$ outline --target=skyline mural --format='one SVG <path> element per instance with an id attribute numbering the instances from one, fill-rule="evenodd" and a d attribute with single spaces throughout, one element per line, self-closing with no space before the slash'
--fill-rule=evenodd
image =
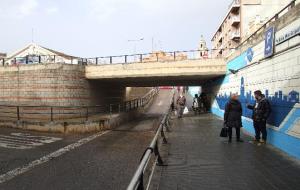
<path id="1" fill-rule="evenodd" d="M 268 89 L 263 90 L 265 91 L 262 90 L 265 96 L 269 101 L 271 105 L 272 111 L 270 116 L 267 122 L 271 125 L 278 127 L 279 127 L 282 122 L 289 113 L 292 110 L 296 103 L 299 103 L 299 92 L 298 92 L 294 90 L 290 91 L 286 96 L 281 90 L 275 92 L 274 95 L 270 95 Z M 249 118 L 253 117 L 252 116 L 252 110 L 248 109 L 246 106 L 247 103 L 251 104 L 255 104 L 255 99 L 253 95 L 252 91 L 250 91 L 246 92 L 244 84 L 244 79 L 245 78 L 241 77 L 240 92 L 240 101 L 242 105 L 243 111 L 243 116 Z M 216 100 L 220 109 L 224 110 L 225 106 L 228 101 L 231 94 L 231 91 L 230 94 L 219 94 L 216 98 Z"/>

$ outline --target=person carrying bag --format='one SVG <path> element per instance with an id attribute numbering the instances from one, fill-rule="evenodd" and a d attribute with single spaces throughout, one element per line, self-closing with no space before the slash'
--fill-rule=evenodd
<path id="1" fill-rule="evenodd" d="M 240 129 L 242 126 L 242 106 L 239 100 L 239 96 L 236 94 L 232 94 L 229 101 L 227 103 L 225 107 L 224 120 L 224 124 L 227 128 L 228 132 L 228 142 L 231 143 L 232 139 L 232 128 L 235 128 L 236 132 L 236 141 L 239 142 L 243 142 L 242 138 L 241 140 L 240 137 Z"/>

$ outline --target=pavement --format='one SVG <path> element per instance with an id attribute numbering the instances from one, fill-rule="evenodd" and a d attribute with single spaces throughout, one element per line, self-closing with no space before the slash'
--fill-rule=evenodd
<path id="1" fill-rule="evenodd" d="M 92 134 L 78 135 L 71 135 L 43 133 L 13 129 L 0 128 L 0 190 L 69 190 L 67 189 L 77 190 L 104 189 L 102 190 L 119 189 L 126 189 L 139 163 L 139 161 L 145 149 L 150 143 L 158 126 L 159 121 L 162 116 L 169 108 L 169 101 L 172 95 L 171 91 L 167 90 L 162 90 L 154 100 L 153 104 L 141 118 L 121 126 L 114 130 Z"/>
<path id="2" fill-rule="evenodd" d="M 210 114 L 203 114 L 196 117 L 191 113 L 180 119 L 175 117 L 171 120 L 172 126 L 167 138 L 169 143 L 161 148 L 163 158 L 169 166 L 161 167 L 157 166 L 150 189 L 161 190 L 199 190 L 203 189 L 216 190 L 277 190 L 296 190 L 300 189 L 300 162 L 270 145 L 259 146 L 249 143 L 252 138 L 243 134 L 242 137 L 246 142 L 240 143 L 233 141 L 230 145 L 226 139 L 219 137 L 223 121 L 220 119 Z"/>

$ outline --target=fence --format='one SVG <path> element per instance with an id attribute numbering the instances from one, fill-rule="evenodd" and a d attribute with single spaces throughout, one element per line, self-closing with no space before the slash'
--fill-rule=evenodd
<path id="1" fill-rule="evenodd" d="M 190 50 L 188 51 L 179 51 L 167 52 L 163 51 L 151 53 L 127 55 L 113 56 L 102 57 L 90 58 L 87 59 L 87 65 L 91 65 L 112 64 L 117 64 L 124 63 L 122 64 L 133 63 L 138 63 L 159 62 L 170 62 L 187 60 L 206 59 L 210 58 L 211 57 L 209 52 L 208 51 L 196 50 Z"/>
<path id="2" fill-rule="evenodd" d="M 3 66 L 11 65 L 30 64 L 53 63 L 77 64 L 82 65 L 91 65 L 114 64 L 138 63 L 157 62 L 170 62 L 186 60 L 206 59 L 211 58 L 212 52 L 218 50 L 214 49 L 210 51 L 206 50 L 205 51 L 201 50 L 176 51 L 169 52 L 161 51 L 151 53 L 147 53 L 127 55 L 110 56 L 90 58 L 66 57 L 59 56 L 53 55 L 30 55 L 23 57 L 16 57 L 11 59 L 5 58 L 0 59 L 0 65 Z"/>
<path id="3" fill-rule="evenodd" d="M 144 190 L 145 173 L 147 169 L 150 160 L 153 155 L 153 153 L 156 158 L 154 162 L 161 166 L 165 165 L 163 161 L 159 152 L 158 146 L 159 136 L 161 136 L 163 141 L 163 143 L 167 143 L 167 140 L 165 134 L 165 130 L 169 132 L 169 120 L 171 112 L 171 105 L 167 113 L 168 114 L 165 114 L 155 134 L 155 135 L 150 144 L 146 149 L 142 157 L 139 165 L 136 171 L 127 188 L 127 190 Z M 147 190 L 149 186 L 151 181 L 151 174 L 149 178 L 148 176 Z M 151 170 L 152 174 L 155 171 Z"/>
<path id="4" fill-rule="evenodd" d="M 153 97 L 158 93 L 158 89 L 153 89 L 143 97 L 135 99 L 118 104 L 101 105 L 91 106 L 24 106 L 4 105 L 0 105 L 0 121 L 5 122 L 18 121 L 35 123 L 54 122 L 61 122 L 80 123 L 86 121 L 98 120 L 100 115 L 109 115 L 124 112 L 128 112 L 144 106 L 148 104 Z"/>

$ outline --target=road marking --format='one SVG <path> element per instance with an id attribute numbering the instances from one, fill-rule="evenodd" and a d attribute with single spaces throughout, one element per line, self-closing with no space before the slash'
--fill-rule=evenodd
<path id="1" fill-rule="evenodd" d="M 97 138 L 110 132 L 111 131 L 106 131 L 104 132 L 100 132 L 85 138 L 81 139 L 74 143 L 66 146 L 58 150 L 40 158 L 29 163 L 21 167 L 19 167 L 7 172 L 7 173 L 0 175 L 0 184 L 8 181 L 24 173 L 33 169 L 37 166 L 47 162 L 62 155 L 91 141 Z"/>
<path id="2" fill-rule="evenodd" d="M 61 140 L 62 138 L 53 137 L 41 136 L 34 136 L 28 133 L 12 133 L 9 135 L 0 135 L 0 147 L 4 148 L 17 149 L 29 149 L 33 148 L 37 146 L 43 146 L 41 145 L 52 143 Z"/>

